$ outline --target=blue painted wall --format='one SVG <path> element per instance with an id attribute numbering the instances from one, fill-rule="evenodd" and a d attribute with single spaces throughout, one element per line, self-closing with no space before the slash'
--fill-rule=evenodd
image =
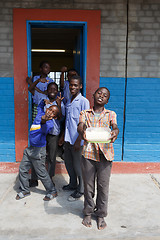
<path id="1" fill-rule="evenodd" d="M 14 111 L 14 79 L 12 78 L 0 78 L 0 100 L 1 98 L 0 105 L 0 120 L 0 135 L 1 133 L 0 140 L 0 162 L 15 162 L 15 130 Z"/>
<path id="2" fill-rule="evenodd" d="M 160 78 L 127 78 L 126 95 L 126 106 L 125 117 L 124 148 L 124 152 L 123 161 L 128 162 L 160 162 L 160 92 Z M 118 138 L 114 144 L 115 152 L 115 161 L 121 161 L 122 151 L 123 118 L 124 101 L 125 83 L 125 78 L 110 78 L 100 77 L 100 86 L 108 87 L 111 93 L 111 97 L 108 104 L 107 104 L 106 108 L 113 110 L 117 113 L 118 124 L 120 131 Z"/>
<path id="3" fill-rule="evenodd" d="M 156 78 L 128 78 L 127 81 L 126 107 L 126 121 L 124 143 L 124 161 L 132 162 L 130 161 L 139 162 L 160 162 L 160 92 L 160 79 Z"/>
<path id="4" fill-rule="evenodd" d="M 123 117 L 124 101 L 125 83 L 125 79 L 123 78 L 113 78 L 101 77 L 100 80 L 100 87 L 102 87 L 103 86 L 108 88 L 110 92 L 110 98 L 108 104 L 105 106 L 106 108 L 107 109 L 115 111 L 117 115 L 117 119 L 119 130 L 120 130 L 119 135 L 115 143 L 114 142 L 115 157 L 115 161 L 121 161 L 122 157 L 122 145 L 123 127 Z"/>

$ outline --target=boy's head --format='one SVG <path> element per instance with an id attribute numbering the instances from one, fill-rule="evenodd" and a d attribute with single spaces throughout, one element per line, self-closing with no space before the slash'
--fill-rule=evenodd
<path id="1" fill-rule="evenodd" d="M 69 82 L 73 75 L 74 77 L 74 75 L 78 76 L 78 74 L 76 70 L 74 69 L 69 69 L 67 75 L 68 81 L 69 79 Z"/>
<path id="2" fill-rule="evenodd" d="M 103 106 L 108 103 L 108 101 L 110 97 L 110 91 L 105 87 L 101 87 L 97 89 L 93 95 L 94 99 L 94 104 L 98 105 Z"/>
<path id="3" fill-rule="evenodd" d="M 53 99 L 53 101 L 56 97 L 58 93 L 58 85 L 54 82 L 52 82 L 48 84 L 47 89 L 48 98 L 51 99 Z"/>
<path id="4" fill-rule="evenodd" d="M 41 62 L 39 68 L 40 66 L 40 70 L 42 74 L 47 75 L 50 73 L 50 69 L 51 69 L 49 62 L 45 61 L 43 61 Z"/>
<path id="5" fill-rule="evenodd" d="M 77 96 L 82 88 L 82 80 L 80 76 L 75 75 L 71 77 L 69 84 L 69 88 L 72 96 Z"/>
<path id="6" fill-rule="evenodd" d="M 57 105 L 54 105 L 50 106 L 50 107 L 46 109 L 45 116 L 46 114 L 47 118 L 52 119 L 57 119 L 59 117 L 60 111 Z"/>

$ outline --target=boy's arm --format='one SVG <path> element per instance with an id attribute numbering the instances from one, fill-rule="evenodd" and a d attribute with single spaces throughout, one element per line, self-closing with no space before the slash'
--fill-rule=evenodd
<path id="1" fill-rule="evenodd" d="M 64 87 L 64 73 L 67 72 L 67 67 L 65 66 L 64 65 L 61 69 L 60 82 L 60 90 L 62 91 Z"/>
<path id="2" fill-rule="evenodd" d="M 37 90 L 38 92 L 43 94 L 47 94 L 45 90 L 44 92 L 42 91 L 37 87 L 35 86 L 40 82 L 44 83 L 49 81 L 45 79 L 47 78 L 38 78 L 36 81 L 32 82 L 32 83 L 28 88 L 28 89 L 31 93 L 33 90 Z"/>
<path id="3" fill-rule="evenodd" d="M 111 137 L 111 143 L 114 143 L 117 138 L 117 137 L 119 133 L 119 129 L 117 125 L 117 124 L 114 123 L 110 126 L 112 126 Z"/>
<path id="4" fill-rule="evenodd" d="M 83 140 L 87 140 L 86 137 L 86 129 L 87 127 L 85 123 L 81 122 L 78 124 L 77 130 L 79 134 Z"/>

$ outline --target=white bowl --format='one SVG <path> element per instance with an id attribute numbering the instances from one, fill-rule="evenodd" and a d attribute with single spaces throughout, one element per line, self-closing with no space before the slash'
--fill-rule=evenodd
<path id="1" fill-rule="evenodd" d="M 111 131 L 109 127 L 89 127 L 91 128 L 87 128 L 86 131 L 86 138 L 88 142 L 97 143 L 108 143 L 112 140 L 110 140 L 111 136 Z"/>

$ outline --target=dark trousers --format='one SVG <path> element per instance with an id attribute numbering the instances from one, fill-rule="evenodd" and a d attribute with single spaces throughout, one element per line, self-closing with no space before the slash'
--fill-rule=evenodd
<path id="1" fill-rule="evenodd" d="M 47 142 L 47 150 L 48 154 L 47 158 L 48 168 L 48 172 L 51 178 L 55 175 L 56 159 L 57 150 L 58 146 L 58 138 L 59 136 L 48 134 L 46 138 Z M 36 180 L 38 179 L 33 166 L 31 166 L 31 178 L 32 180 Z"/>
<path id="2" fill-rule="evenodd" d="M 95 161 L 93 160 L 87 159 L 82 156 L 82 171 L 84 183 L 84 215 L 90 215 L 94 212 L 97 216 L 102 217 L 106 217 L 107 215 L 108 199 L 109 185 L 112 163 L 111 161 L 107 161 L 103 154 L 101 155 L 100 156 L 100 162 Z M 96 204 L 94 203 L 95 189 L 95 182 L 97 178 L 97 189 Z"/>
<path id="3" fill-rule="evenodd" d="M 20 164 L 19 171 L 19 178 L 20 188 L 22 192 L 29 192 L 29 171 L 31 167 L 32 164 L 33 166 L 37 176 L 42 182 L 48 194 L 49 193 L 56 193 L 56 190 L 54 185 L 46 169 L 45 163 L 46 157 L 46 147 L 29 147 L 25 149 L 23 154 L 23 158 Z"/>
<path id="4" fill-rule="evenodd" d="M 57 150 L 58 144 L 58 138 L 59 136 L 48 134 L 46 138 L 47 140 L 47 148 L 48 154 L 47 158 L 48 168 L 48 172 L 51 178 L 55 175 L 56 159 Z"/>
<path id="5" fill-rule="evenodd" d="M 72 146 L 69 142 L 65 142 L 64 147 L 64 157 L 65 165 L 69 175 L 70 179 L 69 185 L 74 188 L 77 188 L 77 192 L 78 191 L 82 193 L 84 192 L 84 188 L 82 175 L 81 166 L 81 160 L 82 154 L 81 156 L 82 150 L 82 146 L 79 151 L 75 151 L 73 145 Z"/>

